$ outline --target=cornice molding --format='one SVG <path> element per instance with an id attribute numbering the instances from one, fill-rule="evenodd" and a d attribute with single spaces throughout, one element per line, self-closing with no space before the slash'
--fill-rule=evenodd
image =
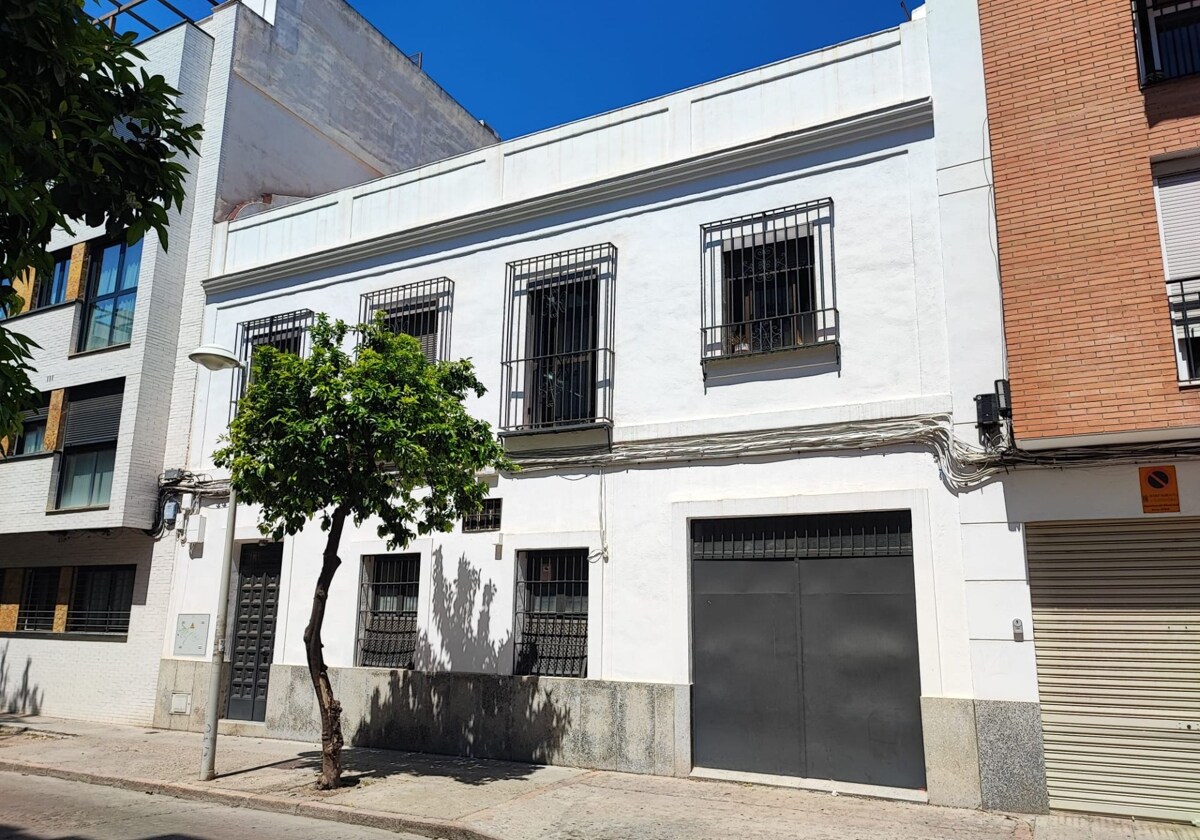
<path id="1" fill-rule="evenodd" d="M 660 187 L 749 167 L 929 124 L 933 119 L 932 99 L 925 97 L 809 128 L 689 158 L 544 195 L 363 240 L 349 242 L 325 250 L 245 270 L 211 277 L 202 282 L 207 295 L 223 294 L 306 273 L 541 217 L 563 210 L 579 208 L 649 192 Z"/>

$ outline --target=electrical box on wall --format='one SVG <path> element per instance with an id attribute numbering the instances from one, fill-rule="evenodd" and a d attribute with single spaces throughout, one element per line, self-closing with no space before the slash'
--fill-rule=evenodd
<path id="1" fill-rule="evenodd" d="M 205 532 L 206 516 L 198 514 L 188 517 L 186 532 L 186 542 L 193 544 L 204 543 Z"/>

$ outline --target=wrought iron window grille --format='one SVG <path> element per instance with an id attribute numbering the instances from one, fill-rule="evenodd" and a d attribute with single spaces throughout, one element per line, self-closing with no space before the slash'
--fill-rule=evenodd
<path id="1" fill-rule="evenodd" d="M 1176 349 L 1179 383 L 1186 385 L 1200 385 L 1200 276 L 1166 282 L 1173 337 Z"/>
<path id="2" fill-rule="evenodd" d="M 467 533 L 497 531 L 501 529 L 502 498 L 485 498 L 481 510 L 464 515 L 462 521 L 462 532 Z"/>
<path id="3" fill-rule="evenodd" d="M 617 249 L 608 243 L 508 263 L 502 370 L 502 402 L 500 427 L 505 432 L 558 431 L 611 423 L 614 364 L 613 343 Z"/>
<path id="4" fill-rule="evenodd" d="M 373 320 L 377 312 L 384 312 L 384 324 L 395 333 L 411 335 L 419 341 L 429 362 L 449 360 L 450 356 L 451 317 L 453 306 L 454 282 L 443 277 L 398 286 L 362 295 L 359 321 L 366 322 Z"/>
<path id="5" fill-rule="evenodd" d="M 750 356 L 838 343 L 839 333 L 834 287 L 833 232 L 833 199 L 822 200 L 703 225 L 701 230 L 702 282 L 701 363 L 717 359 Z"/>
<path id="6" fill-rule="evenodd" d="M 420 554 L 364 556 L 361 581 L 356 663 L 361 667 L 400 668 L 411 669 L 414 665 L 417 637 L 417 607 L 419 588 Z"/>
<path id="7" fill-rule="evenodd" d="M 1168 80 L 1200 73 L 1200 0 L 1132 0 L 1141 84 L 1145 86 Z"/>
<path id="8" fill-rule="evenodd" d="M 244 394 L 249 381 L 254 349 L 263 346 L 271 346 L 280 351 L 305 356 L 310 349 L 309 331 L 315 319 L 315 313 L 308 308 L 240 323 L 237 329 L 235 343 L 242 366 L 236 370 L 233 379 L 230 410 L 230 418 L 234 414 L 237 402 Z"/>
<path id="9" fill-rule="evenodd" d="M 514 673 L 521 675 L 587 677 L 588 579 L 588 549 L 527 550 L 518 555 L 518 574 Z"/>

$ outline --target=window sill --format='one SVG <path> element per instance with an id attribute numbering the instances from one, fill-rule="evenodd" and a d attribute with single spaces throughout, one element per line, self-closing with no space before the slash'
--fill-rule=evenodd
<path id="1" fill-rule="evenodd" d="M 45 512 L 47 515 L 66 514 L 83 512 L 104 511 L 110 509 L 110 504 L 64 508 L 47 508 Z"/>
<path id="2" fill-rule="evenodd" d="M 28 461 L 51 457 L 58 453 L 53 450 L 46 450 L 39 452 L 18 454 L 5 456 L 0 459 L 0 464 L 12 461 Z"/>
<path id="3" fill-rule="evenodd" d="M 131 342 L 111 345 L 104 347 L 87 350 L 80 350 L 72 352 L 68 354 L 68 359 L 101 354 L 118 350 L 126 349 L 131 346 Z"/>
<path id="4" fill-rule="evenodd" d="M 82 633 L 35 631 L 0 631 L 0 638 L 35 639 L 41 639 L 61 641 L 101 642 L 126 643 L 128 639 L 128 634 L 118 634 Z"/>
<path id="5" fill-rule="evenodd" d="M 501 438 L 543 435 L 549 435 L 598 429 L 612 429 L 613 423 L 609 420 L 592 420 L 551 426 L 521 427 L 509 429 L 502 429 L 498 433 Z"/>
<path id="6" fill-rule="evenodd" d="M 83 301 L 75 300 L 71 300 L 39 308 L 26 310 L 3 319 L 3 323 L 7 324 L 12 321 L 44 313 L 56 311 L 70 307 L 81 305 Z"/>
<path id="7" fill-rule="evenodd" d="M 792 353 L 804 353 L 832 347 L 837 348 L 841 345 L 835 338 L 831 340 L 795 345 L 768 350 L 750 350 L 726 353 L 704 357 L 701 360 L 702 365 L 732 363 L 742 360 L 758 359 Z"/>

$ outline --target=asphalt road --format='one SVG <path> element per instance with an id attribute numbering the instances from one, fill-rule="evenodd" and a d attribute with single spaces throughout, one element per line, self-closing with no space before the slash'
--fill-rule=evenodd
<path id="1" fill-rule="evenodd" d="M 415 836 L 306 818 L 188 801 L 50 778 L 0 772 L 0 838 L 11 840 L 230 840 L 286 838 L 301 840 L 332 840 L 339 837 L 360 840 L 419 840 Z"/>

